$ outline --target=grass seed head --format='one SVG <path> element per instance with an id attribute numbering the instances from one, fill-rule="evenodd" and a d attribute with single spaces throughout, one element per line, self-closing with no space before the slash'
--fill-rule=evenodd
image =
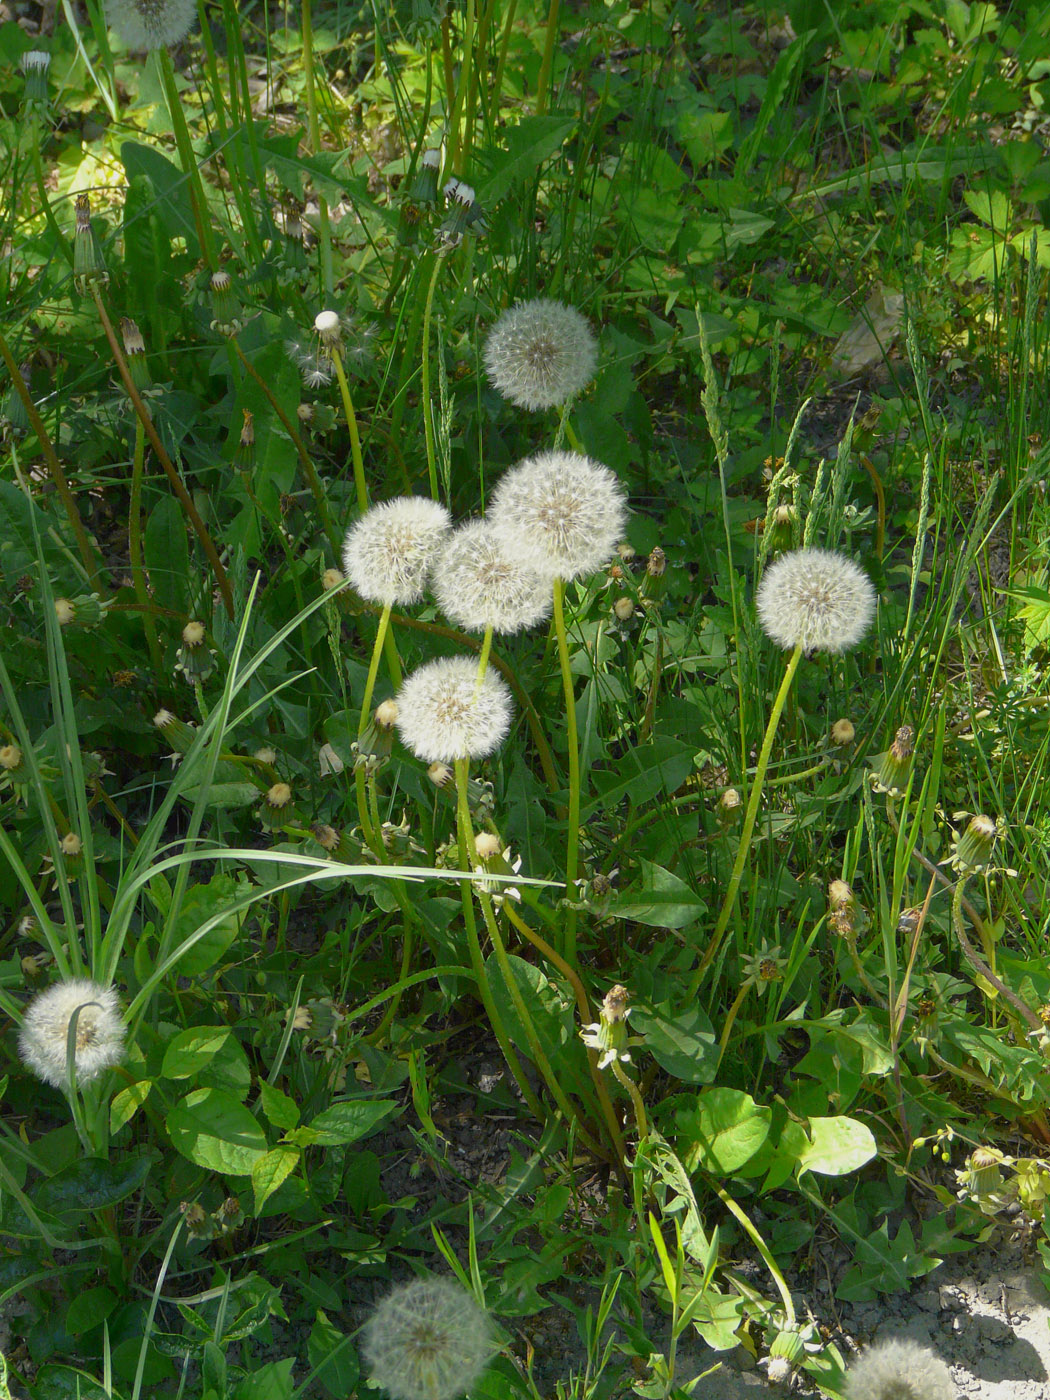
<path id="1" fill-rule="evenodd" d="M 67 1042 L 70 1025 L 76 1014 L 74 1063 L 78 1082 L 87 1082 L 119 1062 L 123 1056 L 124 1026 L 119 1013 L 119 1002 L 114 990 L 87 979 L 75 979 L 53 985 L 33 999 L 27 1008 L 18 1039 L 19 1053 L 23 1062 L 38 1078 L 57 1088 L 67 1088 Z"/>
<path id="2" fill-rule="evenodd" d="M 488 1317 L 465 1290 L 448 1278 L 413 1281 L 394 1290 L 376 1309 L 364 1330 L 363 1353 L 370 1379 L 386 1390 L 393 1400 L 453 1400 L 472 1387 L 483 1371 L 494 1349 Z"/>
<path id="3" fill-rule="evenodd" d="M 624 489 L 612 471 L 584 456 L 571 452 L 551 451 L 535 455 L 504 474 L 495 488 L 487 518 L 505 551 L 546 578 L 569 580 L 593 573 L 611 559 L 626 524 Z"/>
<path id="4" fill-rule="evenodd" d="M 478 684 L 478 664 L 472 657 L 441 658 L 422 666 L 406 679 L 397 697 L 399 712 L 397 726 L 403 742 L 422 762 L 450 764 L 461 758 L 480 759 L 496 751 L 505 739 L 510 726 L 512 707 L 510 694 L 504 683 L 489 670 Z"/>
<path id="5" fill-rule="evenodd" d="M 530 411 L 560 406 L 578 396 L 594 378 L 597 362 L 597 345 L 589 323 L 577 310 L 554 300 L 543 298 L 520 303 L 502 313 L 487 337 L 484 355 L 486 371 L 497 392 L 517 406 Z"/>
<path id="6" fill-rule="evenodd" d="M 849 1368 L 846 1379 L 846 1394 L 849 1400 L 954 1400 L 955 1388 L 948 1367 L 933 1351 L 916 1341 L 904 1338 L 881 1341 L 864 1350 Z"/>
<path id="7" fill-rule="evenodd" d="M 130 51 L 151 51 L 164 47 L 172 47 L 182 42 L 190 32 L 197 12 L 195 0 L 106 0 L 106 17 L 109 27 L 115 30 Z"/>
<path id="8" fill-rule="evenodd" d="M 783 555 L 765 571 L 755 599 L 760 624 L 767 636 L 785 651 L 801 647 L 806 652 L 842 653 L 861 642 L 875 614 L 876 596 L 872 583 L 861 567 L 840 553 L 816 548 L 805 548 Z"/>
<path id="9" fill-rule="evenodd" d="M 545 619 L 551 611 L 551 589 L 548 581 L 510 554 L 489 525 L 484 522 L 471 522 L 454 531 L 443 545 L 434 562 L 431 578 L 432 587 L 442 612 L 456 625 L 469 631 L 481 631 L 490 626 L 499 634 L 509 634 L 531 627 Z"/>
<path id="10" fill-rule="evenodd" d="M 451 522 L 448 511 L 439 503 L 423 497 L 404 497 L 372 507 L 348 530 L 343 547 L 344 571 L 361 597 L 385 606 L 413 604 L 422 597 L 430 568 L 449 531 Z"/>

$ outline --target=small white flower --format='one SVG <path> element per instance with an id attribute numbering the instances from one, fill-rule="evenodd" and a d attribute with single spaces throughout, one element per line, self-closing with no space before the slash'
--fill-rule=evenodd
<path id="1" fill-rule="evenodd" d="M 423 497 L 404 497 L 372 507 L 348 530 L 343 549 L 344 572 L 360 595 L 384 606 L 414 604 L 422 597 L 431 565 L 450 528 L 450 517 L 443 505 Z"/>
<path id="2" fill-rule="evenodd" d="M 785 554 L 766 570 L 756 594 L 756 606 L 760 624 L 769 638 L 786 651 L 800 645 L 807 654 L 816 651 L 842 653 L 856 645 L 867 632 L 876 611 L 876 591 L 862 567 L 839 553 L 817 548 L 805 548 Z"/>
<path id="3" fill-rule="evenodd" d="M 370 1380 L 384 1388 L 394 1400 L 454 1400 L 472 1387 L 485 1368 L 495 1348 L 487 1315 L 477 1304 L 471 1295 L 450 1279 L 417 1280 L 396 1288 L 378 1307 L 365 1327 L 362 1349 Z"/>
<path id="4" fill-rule="evenodd" d="M 579 395 L 593 379 L 597 363 L 597 345 L 589 324 L 577 310 L 554 300 L 543 298 L 517 304 L 501 314 L 487 337 L 484 356 L 488 377 L 502 396 L 527 411 L 560 406 Z"/>
<path id="5" fill-rule="evenodd" d="M 509 554 L 548 579 L 569 580 L 592 573 L 610 560 L 626 524 L 625 492 L 611 470 L 574 452 L 543 452 L 507 471 L 495 487 L 487 517 L 497 538 Z"/>
<path id="6" fill-rule="evenodd" d="M 127 47 L 134 51 L 149 51 L 176 45 L 186 38 L 192 26 L 197 10 L 194 0 L 106 0 L 106 17 L 108 25 L 117 32 Z"/>
<path id="7" fill-rule="evenodd" d="M 947 1366 L 932 1350 L 909 1338 L 880 1341 L 863 1351 L 848 1369 L 845 1386 L 849 1400 L 955 1400 L 956 1389 Z"/>
<path id="8" fill-rule="evenodd" d="M 424 763 L 451 763 L 461 758 L 480 759 L 496 751 L 508 734 L 512 713 L 512 703 L 508 689 L 496 675 L 487 670 L 478 685 L 478 664 L 472 657 L 440 658 L 421 667 L 406 679 L 397 697 L 398 711 L 397 727 L 404 744 Z"/>
<path id="9" fill-rule="evenodd" d="M 119 1002 L 115 990 L 86 979 L 74 979 L 54 984 L 34 998 L 27 1008 L 18 1037 L 19 1053 L 26 1066 L 43 1081 L 57 1088 L 68 1088 L 67 1063 L 67 1045 L 70 1025 L 76 1013 L 74 1064 L 77 1081 L 83 1084 L 122 1060 L 125 1029 L 119 1010 Z"/>
<path id="10" fill-rule="evenodd" d="M 496 633 L 505 634 L 529 628 L 547 617 L 551 608 L 551 591 L 548 581 L 507 553 L 488 523 L 471 522 L 455 530 L 442 547 L 434 562 L 431 577 L 432 588 L 443 613 L 460 628 L 479 631 L 491 626 Z"/>

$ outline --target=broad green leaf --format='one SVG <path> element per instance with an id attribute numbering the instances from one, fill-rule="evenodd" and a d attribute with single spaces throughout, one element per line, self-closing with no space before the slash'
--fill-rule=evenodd
<path id="1" fill-rule="evenodd" d="M 626 919 L 658 928 L 677 929 L 687 927 L 697 921 L 707 909 L 706 902 L 682 879 L 664 868 L 639 856 L 638 862 L 641 872 L 641 888 L 629 891 L 611 902 L 608 912 L 611 917 Z"/>
<path id="2" fill-rule="evenodd" d="M 701 1092 L 694 1109 L 680 1111 L 676 1117 L 682 1160 L 690 1171 L 700 1168 L 723 1177 L 743 1166 L 765 1142 L 769 1129 L 771 1109 L 759 1105 L 745 1092 L 725 1087 L 714 1087 Z"/>
<path id="3" fill-rule="evenodd" d="M 248 882 L 220 872 L 207 883 L 193 886 L 186 893 L 180 910 L 173 941 L 177 945 L 185 941 L 208 920 L 229 906 L 246 888 Z M 226 915 L 183 954 L 177 965 L 178 975 L 193 977 L 205 974 L 219 961 L 237 937 L 244 915 L 242 910 Z"/>
<path id="4" fill-rule="evenodd" d="M 117 1390 L 107 1389 L 86 1372 L 64 1365 L 49 1363 L 40 1368 L 35 1377 L 34 1392 L 40 1396 L 46 1396 L 48 1400 L 121 1400 Z"/>
<path id="5" fill-rule="evenodd" d="M 260 1101 L 263 1112 L 269 1122 L 275 1127 L 283 1131 L 293 1128 L 298 1124 L 300 1116 L 299 1108 L 291 1098 L 264 1080 L 260 1085 Z"/>
<path id="6" fill-rule="evenodd" d="M 339 1331 L 323 1311 L 318 1308 L 307 1344 L 307 1354 L 314 1378 L 334 1400 L 342 1400 L 355 1393 L 359 1378 L 359 1369 L 355 1349 L 347 1335 Z"/>
<path id="7" fill-rule="evenodd" d="M 115 1134 L 128 1123 L 148 1097 L 153 1086 L 151 1080 L 142 1080 L 119 1091 L 114 1097 L 110 1106 L 110 1133 Z"/>
<path id="8" fill-rule="evenodd" d="M 106 1286 L 97 1286 L 83 1291 L 75 1295 L 70 1303 L 66 1313 L 65 1324 L 67 1331 L 74 1336 L 79 1336 L 100 1324 L 111 1315 L 118 1302 L 117 1294 Z"/>
<path id="9" fill-rule="evenodd" d="M 718 1064 L 717 1038 L 708 1016 L 697 1003 L 682 1010 L 673 1010 L 669 1002 L 648 1011 L 637 1005 L 631 1012 L 629 1027 L 644 1037 L 646 1050 L 651 1053 L 663 1069 L 684 1084 L 706 1084 L 713 1080 Z"/>
<path id="10" fill-rule="evenodd" d="M 166 1078 L 175 1080 L 195 1076 L 212 1061 L 232 1033 L 229 1027 L 204 1027 L 190 1028 L 176 1035 L 166 1048 L 162 1066 L 162 1074 Z"/>
<path id="11" fill-rule="evenodd" d="M 810 1117 L 808 1127 L 810 1146 L 803 1151 L 798 1162 L 798 1173 L 808 1170 L 824 1175 L 839 1176 L 861 1167 L 876 1155 L 876 1142 L 871 1130 L 863 1123 L 845 1116 L 832 1117 Z"/>
<path id="12" fill-rule="evenodd" d="M 190 571 L 186 520 L 178 503 L 171 494 L 157 496 L 145 514 L 143 541 L 145 561 L 149 574 L 151 590 L 160 606 L 175 614 L 184 614 L 188 605 Z"/>
<path id="13" fill-rule="evenodd" d="M 137 1155 L 113 1161 L 94 1157 L 79 1158 L 37 1186 L 32 1195 L 34 1205 L 46 1212 L 93 1212 L 116 1204 L 139 1189 L 147 1179 L 151 1164 L 149 1156 Z"/>
<path id="14" fill-rule="evenodd" d="M 490 171 L 479 183 L 476 196 L 483 205 L 491 207 L 516 187 L 535 179 L 543 162 L 562 146 L 576 125 L 576 118 L 552 115 L 526 116 L 516 126 L 508 127 L 501 133 L 506 143 L 506 151 L 492 150 L 482 152 L 480 158 Z"/>
<path id="15" fill-rule="evenodd" d="M 251 1174 L 254 1197 L 254 1214 L 258 1216 L 266 1202 L 295 1169 L 300 1159 L 300 1150 L 294 1146 L 279 1144 L 257 1159 L 251 1169 Z"/>
<path id="16" fill-rule="evenodd" d="M 169 238 L 185 238 L 187 248 L 193 256 L 199 256 L 199 245 L 186 178 L 182 171 L 156 148 L 128 140 L 121 144 L 120 157 L 129 180 L 138 175 L 146 175 L 151 182 L 156 199 L 156 212 Z"/>
<path id="17" fill-rule="evenodd" d="M 280 1361 L 270 1362 L 260 1367 L 253 1369 L 252 1373 L 239 1382 L 232 1392 L 231 1400 L 291 1400 L 295 1388 L 292 1376 L 292 1370 L 295 1360 L 293 1356 Z"/>
<path id="18" fill-rule="evenodd" d="M 398 1111 L 398 1103 L 392 1100 L 367 1100 L 361 1099 L 334 1103 L 312 1120 L 307 1127 L 315 1143 L 327 1146 L 339 1146 L 351 1144 L 370 1133 L 382 1120 Z"/>
<path id="19" fill-rule="evenodd" d="M 227 1175 L 249 1175 L 255 1163 L 266 1151 L 265 1135 L 251 1112 L 230 1093 L 214 1088 L 203 1088 L 187 1094 L 167 1116 L 166 1126 L 173 1145 L 187 1159 L 202 1167 Z"/>

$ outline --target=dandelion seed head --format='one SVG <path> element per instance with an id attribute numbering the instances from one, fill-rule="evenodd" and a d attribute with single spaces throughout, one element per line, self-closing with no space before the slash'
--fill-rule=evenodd
<path id="1" fill-rule="evenodd" d="M 861 567 L 840 553 L 817 548 L 805 548 L 782 555 L 766 570 L 756 594 L 756 606 L 760 624 L 769 638 L 786 651 L 801 646 L 806 653 L 821 651 L 840 654 L 856 645 L 867 632 L 876 611 L 876 594 L 870 579 Z"/>
<path id="2" fill-rule="evenodd" d="M 494 533 L 507 553 L 546 578 L 570 580 L 594 572 L 610 559 L 626 524 L 626 508 L 623 488 L 611 470 L 581 455 L 570 452 L 546 452 L 535 455 L 504 474 L 495 488 L 487 517 Z"/>
<path id="3" fill-rule="evenodd" d="M 360 596 L 384 606 L 413 604 L 422 597 L 430 568 L 449 531 L 451 523 L 449 513 L 441 504 L 424 497 L 404 497 L 372 507 L 349 530 L 344 541 L 343 556 L 344 572 Z"/>
<path id="4" fill-rule="evenodd" d="M 421 667 L 405 680 L 397 697 L 398 711 L 397 727 L 403 743 L 426 764 L 451 763 L 461 758 L 480 759 L 496 751 L 508 734 L 512 713 L 512 702 L 506 685 L 489 670 L 478 685 L 478 662 L 469 656 L 438 659 Z"/>
<path id="5" fill-rule="evenodd" d="M 385 1389 L 393 1400 L 453 1400 L 470 1388 L 481 1375 L 494 1349 L 488 1317 L 469 1294 L 451 1279 L 416 1280 L 395 1289 L 377 1308 L 364 1329 L 363 1352 L 370 1379 Z"/>
<path id="6" fill-rule="evenodd" d="M 23 1062 L 38 1078 L 55 1087 L 67 1089 L 67 1041 L 70 1024 L 77 1010 L 74 1061 L 77 1080 L 81 1083 L 89 1081 L 122 1059 L 125 1032 L 116 991 L 87 979 L 74 979 L 52 985 L 33 999 L 27 1008 L 18 1039 L 19 1053 Z"/>
<path id="7" fill-rule="evenodd" d="M 442 547 L 432 567 L 431 584 L 441 610 L 455 625 L 471 631 L 481 631 L 490 626 L 499 634 L 513 633 L 530 627 L 543 620 L 551 610 L 551 590 L 548 580 L 509 554 L 490 526 L 484 522 L 471 522 L 455 530 Z"/>
<path id="8" fill-rule="evenodd" d="M 846 1393 L 850 1400 L 954 1400 L 956 1391 L 948 1367 L 933 1351 L 912 1339 L 903 1338 L 880 1341 L 863 1351 L 847 1370 Z"/>
<path id="9" fill-rule="evenodd" d="M 197 10 L 194 0 L 106 0 L 105 10 L 108 25 L 117 32 L 130 51 L 150 51 L 179 44 L 190 32 Z"/>
<path id="10" fill-rule="evenodd" d="M 597 345 L 589 323 L 576 309 L 546 298 L 520 303 L 504 312 L 492 327 L 485 344 L 484 359 L 489 379 L 501 395 L 517 406 L 530 411 L 560 406 L 579 395 L 593 379 L 597 363 Z"/>

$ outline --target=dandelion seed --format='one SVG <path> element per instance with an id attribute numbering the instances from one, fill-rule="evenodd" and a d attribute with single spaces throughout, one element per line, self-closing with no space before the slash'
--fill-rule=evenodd
<path id="1" fill-rule="evenodd" d="M 344 544 L 343 557 L 344 571 L 360 596 L 385 606 L 413 604 L 422 597 L 431 565 L 447 535 L 451 524 L 447 510 L 438 503 L 424 497 L 404 497 L 372 507 L 348 531 Z"/>
<path id="2" fill-rule="evenodd" d="M 449 1279 L 416 1280 L 394 1290 L 378 1307 L 364 1330 L 363 1353 L 370 1379 L 385 1389 L 394 1400 L 454 1400 L 472 1386 L 482 1373 L 494 1349 L 488 1317 L 465 1290 Z"/>
<path id="3" fill-rule="evenodd" d="M 807 653 L 818 651 L 841 653 L 856 645 L 866 633 L 875 614 L 876 594 L 869 577 L 858 565 L 841 554 L 817 548 L 807 548 L 785 554 L 765 571 L 755 599 L 760 624 L 768 637 L 787 651 L 799 646 Z"/>
<path id="4" fill-rule="evenodd" d="M 52 985 L 33 999 L 27 1008 L 18 1039 L 19 1053 L 24 1063 L 38 1078 L 55 1087 L 68 1088 L 67 1047 L 70 1024 L 77 1012 L 74 1059 L 76 1077 L 79 1084 L 89 1081 L 121 1061 L 125 1031 L 115 990 L 86 979 L 76 979 Z"/>
<path id="5" fill-rule="evenodd" d="M 597 345 L 589 323 L 577 310 L 554 300 L 544 298 L 520 303 L 501 314 L 487 337 L 484 356 L 488 377 L 501 395 L 517 406 L 529 410 L 559 407 L 580 394 L 594 378 L 597 362 Z"/>
<path id="6" fill-rule="evenodd" d="M 548 617 L 551 607 L 551 595 L 548 581 L 509 555 L 490 526 L 484 522 L 472 522 L 459 528 L 448 538 L 434 562 L 431 577 L 432 587 L 442 612 L 457 626 L 473 631 L 491 628 L 499 634 L 513 633 L 530 627 Z"/>
<path id="7" fill-rule="evenodd" d="M 116 31 L 130 51 L 150 51 L 179 44 L 189 34 L 197 9 L 194 0 L 106 0 L 105 8 L 107 24 Z"/>
<path id="8" fill-rule="evenodd" d="M 498 540 L 511 556 L 548 579 L 570 580 L 593 572 L 610 559 L 626 524 L 626 509 L 623 488 L 611 470 L 581 455 L 570 452 L 545 452 L 534 456 L 505 473 L 495 488 L 487 518 Z"/>
<path id="9" fill-rule="evenodd" d="M 954 1400 L 955 1388 L 947 1365 L 930 1349 L 913 1340 L 905 1338 L 880 1341 L 863 1351 L 848 1369 L 846 1380 L 846 1393 L 850 1400 Z"/>
<path id="10" fill-rule="evenodd" d="M 451 763 L 462 758 L 481 759 L 497 750 L 508 733 L 512 714 L 512 702 L 506 685 L 491 672 L 486 672 L 478 684 L 478 664 L 471 657 L 441 658 L 423 666 L 406 679 L 397 697 L 398 711 L 397 727 L 403 743 L 426 764 Z"/>

